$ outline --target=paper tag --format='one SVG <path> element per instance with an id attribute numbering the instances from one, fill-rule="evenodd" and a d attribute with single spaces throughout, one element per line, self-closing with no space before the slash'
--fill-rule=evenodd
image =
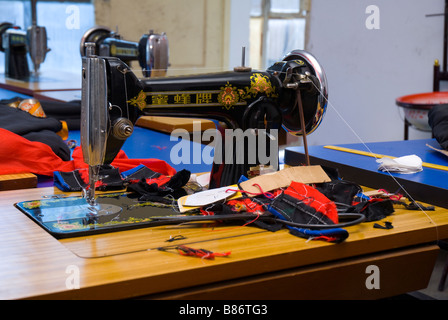
<path id="1" fill-rule="evenodd" d="M 237 192 L 237 189 L 225 186 L 227 187 L 224 187 L 198 192 L 187 197 L 186 201 L 184 203 L 185 206 L 202 206 L 220 201 L 221 201 L 231 196 Z"/>
<path id="2" fill-rule="evenodd" d="M 217 189 L 213 189 L 196 193 L 188 196 L 184 196 L 178 199 L 178 206 L 181 213 L 188 211 L 195 210 L 193 209 L 198 209 L 203 206 L 209 204 L 228 198 L 228 200 L 235 199 L 242 197 L 241 193 L 236 191 L 232 191 L 239 189 L 237 185 L 233 185 L 225 187 L 219 188 L 225 190 L 223 192 L 222 190 L 213 197 L 213 191 L 219 190 Z M 203 197 L 202 193 L 210 193 L 212 194 L 205 194 L 205 197 Z M 226 192 L 227 189 L 233 190 Z M 191 200 L 190 197 L 194 197 Z M 221 200 L 214 200 L 219 199 Z M 214 202 L 207 202 L 212 201 Z"/>
<path id="3" fill-rule="evenodd" d="M 254 196 L 253 193 L 258 195 L 261 191 L 266 192 L 289 186 L 292 181 L 300 182 L 305 184 L 329 182 L 332 181 L 320 166 L 299 166 L 297 167 L 292 167 L 284 169 L 274 173 L 262 175 L 243 182 L 240 184 L 242 189 L 248 192 L 248 196 Z"/>

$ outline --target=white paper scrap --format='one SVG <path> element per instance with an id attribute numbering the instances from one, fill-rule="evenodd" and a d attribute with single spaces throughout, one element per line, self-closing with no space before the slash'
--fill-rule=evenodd
<path id="1" fill-rule="evenodd" d="M 383 158 L 375 160 L 380 164 L 377 170 L 383 171 L 396 172 L 400 173 L 409 174 L 416 173 L 422 171 L 422 159 L 416 155 L 409 155 L 392 159 L 390 158 Z"/>
<path id="2" fill-rule="evenodd" d="M 233 195 L 237 192 L 236 188 L 233 188 L 229 186 L 198 192 L 188 196 L 183 205 L 188 206 L 196 206 L 200 207 L 209 204 L 224 200 L 229 197 Z"/>

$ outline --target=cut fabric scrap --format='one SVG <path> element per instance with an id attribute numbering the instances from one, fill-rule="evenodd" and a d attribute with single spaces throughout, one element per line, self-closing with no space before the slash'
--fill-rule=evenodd
<path id="1" fill-rule="evenodd" d="M 316 189 L 303 183 L 293 181 L 287 189 L 282 194 L 275 198 L 271 205 L 275 209 L 283 215 L 287 220 L 303 224 L 334 224 L 338 223 L 338 215 L 337 208 L 334 202 L 330 200 L 324 195 Z"/>
<path id="2" fill-rule="evenodd" d="M 51 147 L 41 142 L 35 141 L 31 141 L 23 137 L 8 130 L 0 128 L 0 174 L 32 173 L 47 176 L 53 176 L 53 172 L 58 171 L 74 171 L 74 166 L 72 161 L 65 161 L 55 154 Z"/>
<path id="3" fill-rule="evenodd" d="M 0 102 L 0 128 L 7 130 L 23 137 L 31 141 L 38 141 L 50 146 L 57 156 L 66 161 L 70 160 L 70 151 L 63 139 L 58 134 L 63 128 L 63 123 L 53 118 L 43 118 L 34 116 L 26 111 L 10 107 Z M 18 144 L 16 148 L 20 147 Z"/>
<path id="4" fill-rule="evenodd" d="M 376 228 L 381 229 L 385 229 L 387 230 L 392 229 L 394 228 L 391 222 L 387 221 L 384 224 L 384 226 L 378 223 L 375 223 L 373 227 Z"/>
<path id="5" fill-rule="evenodd" d="M 302 183 L 293 181 L 288 188 L 272 201 L 269 210 L 277 218 L 298 224 L 305 225 L 332 225 L 338 223 L 338 213 L 336 205 L 317 189 Z M 339 228 L 335 228 L 323 230 L 313 230 L 286 225 L 292 235 L 301 237 L 338 243 L 343 241 L 348 237 L 348 233 L 345 229 Z"/>
<path id="6" fill-rule="evenodd" d="M 423 162 L 421 158 L 416 155 L 409 155 L 407 156 L 400 157 L 392 159 L 386 157 L 376 160 L 380 164 L 377 170 L 383 171 L 396 172 L 406 174 L 410 174 L 419 172 L 423 170 L 422 167 Z"/>
<path id="7" fill-rule="evenodd" d="M 54 185 L 58 188 L 63 191 L 71 192 L 76 191 L 81 191 L 86 188 L 87 188 L 89 179 L 88 174 L 88 170 L 76 170 L 69 172 L 55 172 L 53 177 L 54 179 Z M 99 174 L 100 179 L 96 183 L 95 188 L 103 191 L 120 190 L 125 189 L 125 182 L 122 178 L 117 168 L 112 167 L 111 165 L 104 165 L 100 167 Z"/>
<path id="8" fill-rule="evenodd" d="M 213 260 L 217 257 L 226 257 L 230 255 L 231 253 L 230 251 L 226 252 L 213 252 L 209 250 L 203 249 L 198 249 L 192 248 L 184 245 L 180 245 L 171 249 L 175 249 L 180 255 L 187 256 L 196 257 L 204 259 Z M 172 248 L 164 247 L 159 247 L 158 250 L 161 251 L 167 251 Z"/>
<path id="9" fill-rule="evenodd" d="M 148 175 L 147 177 L 143 177 L 139 180 L 129 180 L 128 183 L 127 191 L 132 193 L 128 197 L 136 197 L 140 201 L 151 201 L 165 203 L 172 203 L 173 199 L 177 199 L 186 195 L 186 191 L 182 187 L 188 183 L 190 176 L 190 172 L 184 169 L 178 172 L 171 177 L 166 176 L 162 174 L 159 174 L 149 169 L 145 170 Z M 172 197 L 170 200 L 166 198 L 168 195 Z M 139 175 L 141 175 L 141 168 L 140 171 Z"/>
<path id="10" fill-rule="evenodd" d="M 182 170 L 171 176 L 156 172 L 141 164 L 135 168 L 126 171 L 120 174 L 119 169 L 107 164 L 100 166 L 99 179 L 95 184 L 96 189 L 103 191 L 120 190 L 127 188 L 130 198 L 137 198 L 141 201 L 152 201 L 166 203 L 173 202 L 164 198 L 168 194 L 176 198 L 186 194 L 182 188 L 188 181 L 190 176 L 190 172 L 186 170 Z M 81 191 L 87 187 L 89 179 L 87 169 L 77 169 L 70 172 L 54 172 L 54 185 L 63 191 Z M 170 169 L 164 173 L 171 173 Z"/>
<path id="11" fill-rule="evenodd" d="M 394 213 L 393 200 L 385 199 L 372 199 L 366 202 L 362 202 L 355 204 L 346 211 L 349 212 L 359 212 L 365 215 L 367 222 L 380 220 Z"/>

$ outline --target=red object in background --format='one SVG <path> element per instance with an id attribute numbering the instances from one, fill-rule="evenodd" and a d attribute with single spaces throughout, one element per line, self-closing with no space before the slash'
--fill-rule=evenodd
<path id="1" fill-rule="evenodd" d="M 448 92 L 429 92 L 425 93 L 421 93 L 408 95 L 400 97 L 396 99 L 396 104 L 401 107 L 406 108 L 419 109 L 423 109 L 427 110 L 432 108 L 433 106 L 443 104 L 448 104 Z"/>

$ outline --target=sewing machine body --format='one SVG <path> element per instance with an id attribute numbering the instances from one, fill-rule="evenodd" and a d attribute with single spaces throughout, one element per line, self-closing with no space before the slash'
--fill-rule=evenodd
<path id="1" fill-rule="evenodd" d="M 0 24 L 0 51 L 5 52 L 5 75 L 12 78 L 21 79 L 25 79 L 29 78 L 30 74 L 27 57 L 28 52 L 34 68 L 34 73 L 37 74 L 41 64 L 45 61 L 46 55 L 50 50 L 47 46 L 47 35 L 45 27 L 37 25 L 37 0 L 31 0 L 31 16 L 32 24 L 26 30 L 21 30 L 19 26 L 14 26 L 12 23 L 6 22 Z"/>
<path id="2" fill-rule="evenodd" d="M 293 134 L 309 134 L 319 125 L 326 108 L 327 91 L 325 76 L 321 68 L 317 69 L 311 64 L 316 62 L 312 56 L 302 51 L 294 51 L 265 71 L 248 70 L 175 77 L 138 79 L 128 66 L 118 58 L 106 57 L 84 57 L 83 67 L 87 60 L 92 58 L 104 62 L 106 72 L 94 82 L 83 77 L 83 97 L 88 96 L 88 92 L 102 92 L 96 88 L 107 88 L 101 101 L 107 101 L 108 115 L 108 126 L 104 159 L 104 163 L 110 163 L 115 157 L 125 141 L 132 133 L 134 124 L 141 115 L 150 115 L 215 119 L 225 123 L 227 128 L 256 129 L 278 129 L 282 127 Z M 298 118 L 296 90 L 302 90 L 305 130 L 303 130 Z M 239 174 L 244 174 L 249 167 L 258 163 L 246 163 Z M 105 106 L 94 106 L 99 109 Z M 89 148 L 90 152 L 97 149 Z M 222 168 L 217 168 L 218 171 L 222 172 Z"/>
<path id="3" fill-rule="evenodd" d="M 5 75 L 12 78 L 22 79 L 29 77 L 30 73 L 27 58 L 27 37 L 26 32 L 18 27 L 14 26 L 10 23 L 5 22 L 5 23 L 0 24 L 0 42 L 1 40 L 0 50 L 5 53 Z"/>

